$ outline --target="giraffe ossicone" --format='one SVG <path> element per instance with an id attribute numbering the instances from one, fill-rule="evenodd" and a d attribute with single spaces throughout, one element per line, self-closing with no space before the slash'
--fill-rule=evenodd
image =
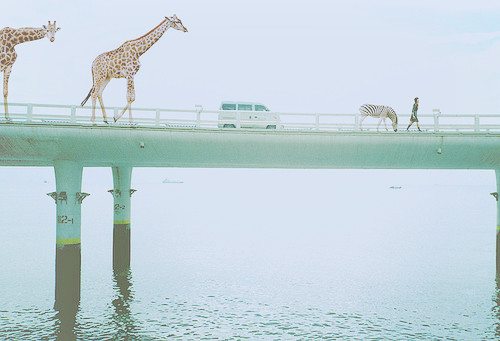
<path id="1" fill-rule="evenodd" d="M 0 72 L 4 73 L 3 87 L 4 103 L 4 114 L 7 121 L 10 121 L 8 110 L 8 83 L 13 64 L 14 64 L 17 58 L 17 54 L 15 50 L 16 45 L 30 41 L 38 40 L 46 37 L 53 43 L 55 39 L 55 33 L 60 29 L 56 24 L 55 20 L 53 24 L 48 20 L 48 26 L 44 25 L 40 28 L 20 28 L 18 29 L 6 27 L 0 30 Z"/>
<path id="2" fill-rule="evenodd" d="M 99 100 L 104 122 L 108 123 L 105 107 L 102 98 L 102 94 L 109 81 L 114 78 L 127 78 L 127 103 L 123 110 L 118 115 L 113 118 L 115 123 L 128 109 L 129 115 L 129 121 L 132 122 L 131 104 L 135 101 L 134 77 L 140 67 L 139 57 L 147 51 L 151 46 L 157 42 L 166 31 L 170 28 L 184 32 L 188 31 L 175 14 L 171 17 L 167 17 L 151 30 L 142 36 L 136 39 L 127 41 L 115 50 L 109 51 L 101 54 L 96 57 L 92 64 L 92 71 L 93 85 L 85 99 L 81 102 L 82 107 L 90 97 L 92 100 L 92 112 L 91 121 L 95 124 L 95 117 L 96 101 Z"/>

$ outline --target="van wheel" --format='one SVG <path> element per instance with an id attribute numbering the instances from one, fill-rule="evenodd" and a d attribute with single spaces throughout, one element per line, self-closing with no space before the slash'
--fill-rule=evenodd
<path id="1" fill-rule="evenodd" d="M 235 125 L 233 124 L 225 124 L 224 123 L 223 128 L 235 128 Z"/>
<path id="2" fill-rule="evenodd" d="M 276 125 L 268 125 L 267 124 L 266 129 L 276 129 Z"/>

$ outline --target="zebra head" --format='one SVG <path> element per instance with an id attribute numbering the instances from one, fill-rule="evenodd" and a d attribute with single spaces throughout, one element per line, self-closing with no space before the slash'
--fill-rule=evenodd
<path id="1" fill-rule="evenodd" d="M 398 117 L 396 113 L 393 109 L 389 107 L 388 110 L 389 108 L 387 115 L 392 122 L 392 125 L 394 132 L 397 132 L 398 128 Z"/>

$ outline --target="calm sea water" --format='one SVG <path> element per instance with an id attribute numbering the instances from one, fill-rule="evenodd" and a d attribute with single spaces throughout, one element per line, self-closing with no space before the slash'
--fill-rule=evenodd
<path id="1" fill-rule="evenodd" d="M 56 189 L 51 168 L 1 168 L 0 263 L 0 339 L 144 339 L 399 339 L 457 339 L 472 340 L 500 338 L 500 295 L 495 282 L 495 243 L 496 205 L 489 193 L 495 190 L 494 172 L 484 171 L 417 171 L 134 169 L 133 187 L 139 190 L 132 198 L 132 261 L 130 273 L 126 277 L 114 278 L 112 270 L 112 197 L 106 192 L 112 185 L 111 169 L 85 169 L 82 189 L 91 194 L 82 205 L 82 282 L 80 306 L 75 316 L 62 316 L 54 310 L 55 204 L 46 194 Z M 184 183 L 162 183 L 166 178 Z"/>

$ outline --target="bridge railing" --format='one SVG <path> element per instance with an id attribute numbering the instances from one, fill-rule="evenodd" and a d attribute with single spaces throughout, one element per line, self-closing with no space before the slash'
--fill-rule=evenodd
<path id="1" fill-rule="evenodd" d="M 354 131 L 359 130 L 360 118 L 358 114 L 309 113 L 267 112 L 268 116 L 277 115 L 280 121 L 262 119 L 261 112 L 239 111 L 232 112 L 235 118 L 231 120 L 219 120 L 220 111 L 201 110 L 201 108 L 189 109 L 132 108 L 133 122 L 129 122 L 128 111 L 115 123 L 112 118 L 122 112 L 122 108 L 108 107 L 106 109 L 109 125 L 117 127 L 146 127 L 176 129 L 222 129 L 225 124 L 236 129 L 247 129 L 248 127 L 273 128 L 280 130 L 307 131 Z M 87 106 L 21 103 L 9 103 L 9 115 L 13 123 L 55 125 L 94 125 L 101 126 L 106 125 L 103 120 L 100 108 L 96 108 L 96 116 L 95 123 L 91 121 L 91 107 Z M 446 131 L 469 132 L 500 132 L 500 114 L 448 114 L 444 115 L 435 113 L 433 114 L 419 114 L 420 127 L 426 131 L 433 132 Z M 362 127 L 364 131 L 373 131 L 377 129 L 378 119 L 367 117 L 364 121 Z M 401 130 L 405 129 L 409 122 L 409 115 L 400 115 L 398 125 Z M 0 118 L 0 123 L 7 122 L 2 111 Z M 387 127 L 391 132 L 392 128 L 391 121 L 387 118 Z M 381 131 L 385 130 L 383 121 L 380 126 Z M 0 103 L 0 108 L 3 109 L 3 103 Z"/>

